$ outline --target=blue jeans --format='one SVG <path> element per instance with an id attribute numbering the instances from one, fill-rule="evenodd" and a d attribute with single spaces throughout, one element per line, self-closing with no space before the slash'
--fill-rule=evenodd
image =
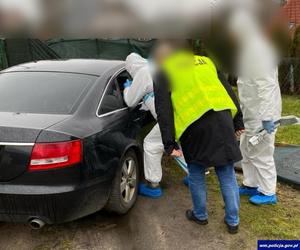
<path id="1" fill-rule="evenodd" d="M 239 209 L 240 205 L 239 194 L 238 186 L 235 174 L 233 165 L 227 165 L 215 167 L 215 170 L 218 177 L 223 198 L 225 205 L 225 219 L 228 224 L 234 226 L 239 224 Z M 208 215 L 206 206 L 207 194 L 205 178 L 205 173 L 206 167 L 199 165 L 192 164 L 188 164 L 189 174 L 189 186 L 192 198 L 193 204 L 193 210 L 194 214 L 198 219 L 203 220 L 208 219 Z"/>

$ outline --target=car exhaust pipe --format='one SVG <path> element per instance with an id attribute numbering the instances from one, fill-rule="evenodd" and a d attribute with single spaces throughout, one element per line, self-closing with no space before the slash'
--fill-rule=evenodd
<path id="1" fill-rule="evenodd" d="M 33 218 L 35 219 L 31 219 L 29 222 L 29 226 L 31 227 L 31 229 L 37 230 L 42 228 L 46 223 L 43 221 L 37 218 Z"/>

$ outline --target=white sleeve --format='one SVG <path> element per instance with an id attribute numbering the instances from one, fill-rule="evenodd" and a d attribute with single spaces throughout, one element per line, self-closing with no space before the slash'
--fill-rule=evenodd
<path id="1" fill-rule="evenodd" d="M 143 70 L 140 70 L 133 79 L 131 86 L 124 89 L 124 100 L 127 105 L 127 106 L 132 107 L 138 106 L 137 105 L 147 93 L 146 92 L 146 86 L 147 88 L 146 81 L 145 83 L 147 77 L 146 76 L 143 72 Z"/>
<path id="2" fill-rule="evenodd" d="M 266 41 L 262 40 L 262 41 L 258 40 L 254 47 L 253 60 L 256 60 L 256 62 L 252 60 L 253 74 L 255 80 L 255 84 L 257 88 L 257 93 L 259 101 L 258 110 L 258 118 L 262 121 L 267 121 L 274 120 L 277 116 L 278 111 L 276 110 L 278 107 L 277 103 L 282 101 L 278 95 L 279 86 L 278 77 L 278 69 L 276 55 L 272 48 Z M 262 54 L 264 56 L 258 56 Z"/>
<path id="3" fill-rule="evenodd" d="M 276 99 L 278 86 L 278 79 L 276 79 L 275 75 L 270 74 L 270 75 L 263 77 L 259 77 L 255 79 L 255 81 L 257 85 L 258 95 L 260 102 L 259 104 L 258 115 L 261 120 L 264 121 L 274 120 L 274 116 L 276 112 L 275 110 L 277 106 L 275 103 L 281 100 L 274 100 L 275 97 Z"/>

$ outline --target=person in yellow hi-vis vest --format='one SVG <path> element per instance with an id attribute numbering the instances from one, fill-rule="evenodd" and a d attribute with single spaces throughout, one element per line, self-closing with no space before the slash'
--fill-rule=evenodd
<path id="1" fill-rule="evenodd" d="M 237 233 L 239 222 L 239 191 L 234 169 L 234 163 L 242 159 L 235 134 L 240 135 L 244 128 L 239 105 L 234 93 L 228 84 L 220 80 L 216 68 L 211 60 L 206 57 L 196 56 L 189 51 L 186 41 L 163 41 L 155 49 L 154 58 L 159 70 L 154 78 L 155 103 L 158 121 L 161 130 L 165 151 L 173 157 L 179 157 L 183 154 L 188 164 L 189 176 L 189 186 L 193 203 L 193 209 L 186 210 L 186 218 L 202 225 L 208 224 L 208 215 L 206 207 L 206 199 L 205 168 L 215 165 L 215 170 L 218 177 L 225 205 L 225 220 L 229 233 Z M 181 144 L 182 152 L 179 148 L 177 142 Z"/>

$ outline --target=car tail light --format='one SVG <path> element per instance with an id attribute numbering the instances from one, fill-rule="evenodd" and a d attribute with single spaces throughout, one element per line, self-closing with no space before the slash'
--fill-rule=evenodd
<path id="1" fill-rule="evenodd" d="M 29 166 L 29 171 L 42 170 L 46 170 L 67 167 L 81 162 L 82 158 L 82 142 L 79 140 L 73 140 L 75 141 L 52 143 L 39 143 L 35 144 L 31 154 L 31 158 Z"/>

